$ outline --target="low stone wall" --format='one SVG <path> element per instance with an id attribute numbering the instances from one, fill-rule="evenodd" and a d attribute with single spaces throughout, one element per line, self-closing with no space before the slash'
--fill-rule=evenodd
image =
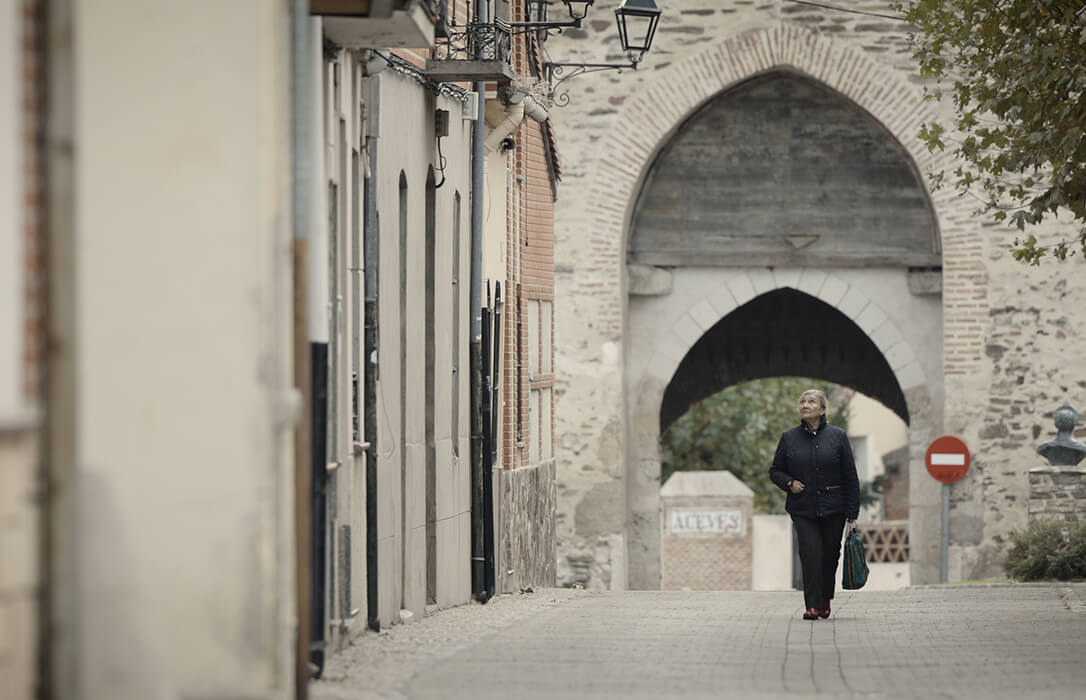
<path id="1" fill-rule="evenodd" d="M 685 497 L 668 498 L 663 505 L 661 544 L 661 590 L 752 590 L 752 507 L 750 498 L 709 496 L 705 497 Z M 707 534 L 700 533 L 703 523 L 710 528 Z"/>
<path id="2" fill-rule="evenodd" d="M 1029 471 L 1030 494 L 1029 499 L 1029 521 L 1037 520 L 1075 522 L 1086 520 L 1086 466 L 1048 466 L 1034 468 Z"/>
<path id="3" fill-rule="evenodd" d="M 556 585 L 556 561 L 557 557 L 555 527 L 556 496 L 555 477 L 555 462 L 552 458 L 537 466 L 502 471 L 499 478 L 500 500 L 498 519 L 499 524 L 496 571 L 497 587 L 500 592 L 518 592 L 527 587 L 552 587 Z"/>
<path id="4" fill-rule="evenodd" d="M 751 590 L 753 561 L 752 491 L 730 472 L 723 471 L 682 471 L 673 473 L 662 487 L 660 496 L 661 588 L 665 590 Z"/>

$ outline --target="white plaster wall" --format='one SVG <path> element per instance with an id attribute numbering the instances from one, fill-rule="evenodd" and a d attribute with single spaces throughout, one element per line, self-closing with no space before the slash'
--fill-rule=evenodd
<path id="1" fill-rule="evenodd" d="M 329 396 L 327 423 L 331 434 L 326 462 L 338 466 L 327 475 L 327 492 L 335 497 L 328 500 L 327 617 L 340 623 L 330 625 L 327 634 L 333 649 L 340 649 L 350 635 L 359 633 L 368 614 L 365 596 L 366 587 L 365 458 L 353 455 L 352 438 L 351 372 L 359 370 L 358 391 L 364 386 L 364 370 L 355 354 L 356 341 L 361 344 L 363 297 L 354 296 L 355 282 L 362 291 L 361 267 L 352 266 L 352 255 L 361 245 L 361 221 L 363 188 L 354 184 L 352 152 L 359 149 L 362 113 L 358 82 L 360 67 L 357 56 L 345 50 L 326 62 L 319 33 L 310 45 L 321 68 L 323 126 L 321 133 L 324 149 L 322 195 L 333 182 L 337 188 L 335 235 L 332 239 L 327 199 L 321 211 L 322 226 L 319 235 L 327 237 L 327 247 L 319 246 L 326 255 L 310 262 L 314 274 L 323 274 L 327 289 L 319 318 L 324 323 L 328 344 L 329 385 L 335 389 Z M 350 527 L 351 551 L 343 553 L 343 527 Z M 335 251 L 335 264 L 333 269 L 328 251 Z M 345 561 L 349 561 L 350 580 L 346 574 Z M 321 20 L 312 20 L 319 28 Z"/>
<path id="2" fill-rule="evenodd" d="M 485 305 L 486 281 L 504 281 L 507 277 L 507 271 L 509 208 L 508 194 L 512 185 L 513 171 L 507 155 L 496 150 L 485 154 L 484 158 L 485 180 L 485 190 L 483 206 L 484 232 L 483 264 L 484 296 L 483 302 Z M 499 112 L 503 119 L 505 112 Z"/>
<path id="3" fill-rule="evenodd" d="M 786 515 L 773 515 L 757 514 L 752 517 L 753 553 L 752 589 L 758 591 L 780 591 L 793 589 L 792 578 L 793 561 L 792 552 L 793 539 L 791 519 Z"/>
<path id="4" fill-rule="evenodd" d="M 442 151 L 447 160 L 444 184 L 436 191 L 435 320 L 435 416 L 437 540 L 437 605 L 446 607 L 470 600 L 470 455 L 467 346 L 470 327 L 468 304 L 470 248 L 470 160 L 471 122 L 461 119 L 461 102 L 445 97 L 435 97 L 409 78 L 385 68 L 370 79 L 376 83 L 378 131 L 377 209 L 379 222 L 379 289 L 378 470 L 379 614 L 383 626 L 399 622 L 401 609 L 410 610 L 417 618 L 425 614 L 427 558 L 426 546 L 425 341 L 425 186 L 428 166 L 438 163 L 433 131 L 433 112 L 439 107 L 450 111 L 450 135 L 442 140 Z M 407 346 L 400 346 L 399 172 L 404 171 L 408 184 Z M 456 192 L 460 194 L 459 283 L 452 285 L 452 222 Z M 460 304 L 460 354 L 456 373 L 453 369 L 451 304 Z M 455 437 L 451 423 L 452 401 L 459 401 L 459 423 Z M 406 401 L 406 436 L 400 432 L 401 401 Z M 406 363 L 407 391 L 399 395 L 402 363 Z M 401 439 L 406 443 L 406 470 L 401 473 Z M 435 172 L 436 182 L 441 182 L 441 172 Z"/>
<path id="5" fill-rule="evenodd" d="M 76 577 L 55 583 L 75 586 L 75 676 L 79 698 L 287 697 L 292 694 L 293 549 L 289 404 L 291 375 L 290 340 L 289 33 L 287 3 L 148 3 L 134 0 L 106 0 L 75 7 L 75 288 L 75 418 L 75 530 L 59 534 L 76 540 Z"/>
<path id="6" fill-rule="evenodd" d="M 497 284 L 502 284 L 503 305 L 512 297 L 506 285 L 516 261 L 509 258 L 516 255 L 516 246 L 510 246 L 510 226 L 515 225 L 518 219 L 512 216 L 510 199 L 514 188 L 513 179 L 515 175 L 509 156 L 496 150 L 484 153 L 483 238 L 482 253 L 482 305 L 486 305 L 488 284 L 492 297 Z M 496 108 L 497 100 L 487 100 L 487 108 L 495 125 L 505 118 L 505 110 Z M 497 440 L 495 465 L 499 470 L 504 463 L 505 455 L 504 437 Z M 498 395 L 497 407 L 505 407 L 507 399 L 504 389 L 504 381 L 499 381 L 493 386 Z M 503 319 L 508 319 L 513 307 L 505 305 L 502 310 Z M 503 357 L 502 376 L 506 376 L 509 370 Z M 488 120 L 486 134 L 492 128 Z M 499 508 L 501 504 L 495 501 L 495 509 Z M 496 477 L 496 483 L 500 482 L 501 474 Z M 505 419 L 499 416 L 499 423 Z"/>
<path id="7" fill-rule="evenodd" d="M 850 434 L 871 436 L 878 457 L 908 444 L 908 426 L 892 411 L 876 400 L 857 392 L 849 402 L 849 428 Z"/>

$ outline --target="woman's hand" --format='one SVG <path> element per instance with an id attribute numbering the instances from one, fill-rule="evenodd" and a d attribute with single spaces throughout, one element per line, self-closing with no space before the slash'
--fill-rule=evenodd
<path id="1" fill-rule="evenodd" d="M 798 494 L 805 490 L 805 485 L 801 482 L 797 480 L 792 480 L 789 489 L 793 494 Z"/>

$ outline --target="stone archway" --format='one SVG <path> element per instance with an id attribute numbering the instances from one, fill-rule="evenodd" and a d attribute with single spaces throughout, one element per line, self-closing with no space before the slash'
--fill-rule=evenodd
<path id="1" fill-rule="evenodd" d="M 921 343 L 941 326 L 937 299 L 915 295 L 909 288 L 907 270 L 895 276 L 854 269 L 737 268 L 722 272 L 704 269 L 674 270 L 670 294 L 632 299 L 628 316 L 630 351 L 626 358 L 629 436 L 627 468 L 630 540 L 628 550 L 631 588 L 652 588 L 656 577 L 660 465 L 659 440 L 662 429 L 694 402 L 734 384 L 752 379 L 785 375 L 810 376 L 851 386 L 884 403 L 909 425 L 910 453 L 922 461 L 924 447 L 940 430 L 941 416 L 934 410 L 929 373 L 939 369 L 942 345 Z"/>
<path id="2" fill-rule="evenodd" d="M 625 250 L 638 196 L 654 160 L 691 115 L 713 97 L 755 76 L 782 69 L 815 80 L 860 107 L 897 141 L 920 176 L 947 164 L 945 156 L 929 154 L 917 137 L 921 124 L 936 116 L 919 89 L 855 45 L 784 23 L 736 34 L 644 79 L 638 92 L 624 101 L 599 144 L 595 160 L 573 183 L 587 207 L 572 220 L 559 211 L 556 223 L 562 236 L 578 241 L 576 259 L 567 272 L 559 266 L 558 292 L 577 303 L 560 311 L 558 332 L 574 341 L 562 348 L 559 363 L 558 435 L 567 454 L 559 480 L 560 575 L 566 558 L 579 556 L 594 586 L 653 588 L 652 575 L 640 576 L 628 562 L 654 555 L 637 549 L 655 535 L 655 521 L 642 515 L 652 511 L 651 457 L 641 448 L 649 413 L 637 408 L 660 399 L 671 374 L 695 339 L 698 319 L 709 313 L 705 307 L 661 320 L 663 326 L 646 357 L 644 337 L 633 338 Z M 893 365 L 913 419 L 912 452 L 942 429 L 943 377 L 966 375 L 981 364 L 981 325 L 987 313 L 987 291 L 982 262 L 976 258 L 981 245 L 980 231 L 971 222 L 972 206 L 942 190 L 930 198 L 947 284 L 941 300 L 939 328 L 925 328 L 921 339 L 937 342 L 939 359 L 932 365 L 917 361 L 900 345 L 892 361 L 888 351 L 900 342 L 889 329 L 867 331 Z M 931 580 L 937 568 L 938 518 L 938 492 L 913 479 L 911 503 L 916 514 L 912 536 L 915 581 Z M 774 269 L 731 271 L 724 281 L 733 300 L 753 298 L 758 276 L 801 278 L 823 276 L 820 293 L 835 293 L 835 277 L 850 290 L 864 287 L 859 281 L 845 279 L 834 270 Z M 932 430 L 917 429 L 915 417 L 922 413 Z M 652 412 L 650 434 L 658 429 L 659 413 Z M 878 314 L 871 310 L 863 323 L 875 323 Z M 943 359 L 943 328 L 950 341 Z M 900 286 L 906 287 L 906 270 L 901 270 Z M 771 287 L 797 285 L 784 281 Z"/>
<path id="3" fill-rule="evenodd" d="M 825 379 L 847 386 L 881 402 L 908 425 L 909 415 L 906 399 L 888 359 L 856 323 L 836 307 L 812 295 L 787 287 L 782 287 L 758 296 L 733 310 L 710 327 L 690 348 L 672 376 L 662 397 L 659 410 L 661 433 L 696 403 L 728 387 L 751 380 L 787 375 Z M 867 306 L 873 313 L 883 313 L 871 301 Z M 903 340 L 901 345 L 906 355 L 912 351 Z"/>

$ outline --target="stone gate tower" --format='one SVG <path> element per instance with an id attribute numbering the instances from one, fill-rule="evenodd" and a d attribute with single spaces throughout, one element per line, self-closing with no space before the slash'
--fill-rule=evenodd
<path id="1" fill-rule="evenodd" d="M 555 414 L 558 445 L 559 583 L 614 589 L 659 587 L 659 432 L 694 402 L 732 384 L 767 376 L 804 375 L 847 384 L 881 401 L 909 423 L 912 581 L 935 582 L 939 575 L 939 489 L 923 467 L 924 449 L 939 434 L 958 435 L 974 454 L 972 471 L 952 489 L 950 580 L 1002 575 L 1003 544 L 1009 531 L 1027 522 L 1028 471 L 1051 422 L 1040 413 L 1062 402 L 1086 407 L 1083 261 L 1026 269 L 1006 252 L 1015 232 L 990 226 L 975 211 L 976 200 L 945 189 L 930 192 L 929 173 L 956 166 L 946 154 L 930 154 L 917 136 L 923 122 L 950 118 L 947 105 L 927 101 L 900 22 L 786 2 L 674 0 L 666 4 L 654 48 L 638 70 L 585 76 L 566 82 L 571 103 L 550 113 L 565 158 L 556 218 L 558 399 Z M 621 61 L 609 0 L 600 0 L 583 28 L 548 40 L 553 61 Z"/>

